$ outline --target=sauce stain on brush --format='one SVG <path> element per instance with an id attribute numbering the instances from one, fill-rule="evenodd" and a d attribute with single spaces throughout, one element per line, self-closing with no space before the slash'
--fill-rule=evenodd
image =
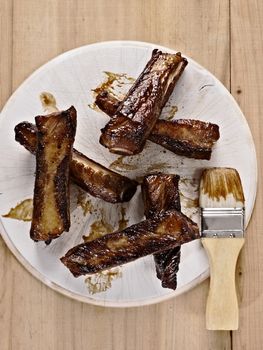
<path id="1" fill-rule="evenodd" d="M 218 201 L 222 198 L 226 199 L 228 195 L 232 194 L 235 200 L 243 203 L 245 201 L 241 182 L 240 177 L 238 173 L 235 169 L 227 168 L 222 169 L 218 168 L 212 168 L 211 170 L 209 169 L 204 170 L 202 180 L 202 189 L 209 197 Z"/>

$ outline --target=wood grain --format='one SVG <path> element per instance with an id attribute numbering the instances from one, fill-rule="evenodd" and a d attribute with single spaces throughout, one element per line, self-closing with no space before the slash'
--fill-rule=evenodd
<path id="1" fill-rule="evenodd" d="M 0 13 L 0 41 L 1 45 L 0 56 L 0 80 L 1 84 L 0 91 L 0 109 L 2 109 L 4 103 L 10 95 L 12 91 L 12 75 L 13 53 L 13 30 L 12 26 L 13 22 L 12 20 L 13 16 L 13 6 L 12 1 L 6 0 L 1 0 Z"/>
<path id="2" fill-rule="evenodd" d="M 257 200 L 253 216 L 246 235 L 246 241 L 239 265 L 239 279 L 241 295 L 240 322 L 240 327 L 239 331 L 233 333 L 233 349 L 249 349 L 253 350 L 262 349 L 263 337 L 262 331 L 263 327 L 263 318 L 262 314 L 263 306 L 263 275 L 262 271 L 263 261 L 262 246 L 263 248 L 263 238 L 262 234 L 263 224 L 262 212 L 263 208 L 262 177 L 262 164 L 263 154 L 262 149 L 263 145 L 262 142 L 263 78 L 262 60 L 263 52 L 263 5 L 262 1 L 253 0 L 248 2 L 244 0 L 231 0 L 231 87 L 232 93 L 237 100 L 246 117 L 249 124 L 255 141 L 258 161 L 258 172 L 259 176 Z"/>
<path id="3" fill-rule="evenodd" d="M 230 89 L 230 56 L 232 64 L 232 87 L 233 93 L 239 86 L 247 92 L 236 95 L 247 116 L 260 151 L 260 92 L 262 94 L 262 72 L 260 58 L 262 51 L 262 41 L 260 35 L 262 15 L 262 6 L 259 1 L 252 0 L 253 5 L 247 9 L 246 0 L 201 0 L 165 0 L 161 2 L 157 0 L 109 0 L 63 0 L 0 0 L 1 26 L 0 76 L 1 80 L 0 106 L 3 106 L 10 93 L 35 69 L 61 52 L 82 45 L 99 41 L 124 39 L 148 41 L 180 50 L 193 58 L 212 72 Z M 206 281 L 191 291 L 173 300 L 157 305 L 140 308 L 113 310 L 87 305 L 69 299 L 56 293 L 32 277 L 15 259 L 1 241 L 0 250 L 0 346 L 1 350 L 12 349 L 66 350 L 77 349 L 151 350 L 194 349 L 231 349 L 231 338 L 229 332 L 210 332 L 205 330 L 205 307 L 208 285 Z M 262 243 L 260 235 L 252 233 L 248 240 L 241 264 L 245 276 L 241 278 L 242 296 L 240 331 L 234 334 L 233 349 L 261 349 L 262 337 L 258 329 L 262 326 L 262 317 L 258 314 L 262 306 L 262 274 L 259 265 L 262 261 L 259 248 Z M 262 227 L 261 215 L 263 198 L 259 197 L 249 233 Z M 248 347 L 248 339 L 253 337 L 253 347 Z M 256 58 L 247 51 L 248 46 Z M 231 4 L 231 22 L 229 17 Z M 230 27 L 232 38 L 230 43 Z M 249 72 L 248 76 L 243 72 Z"/>

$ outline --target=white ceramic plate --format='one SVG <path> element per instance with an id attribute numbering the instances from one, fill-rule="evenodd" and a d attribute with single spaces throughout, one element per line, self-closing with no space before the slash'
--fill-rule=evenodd
<path id="1" fill-rule="evenodd" d="M 75 299 L 97 305 L 121 307 L 145 305 L 168 299 L 190 289 L 208 276 L 209 268 L 206 254 L 198 240 L 183 246 L 180 268 L 178 275 L 178 289 L 174 291 L 162 288 L 156 276 L 152 257 L 147 257 L 125 265 L 121 267 L 122 277 L 112 282 L 112 286 L 104 292 L 91 294 L 84 283 L 85 277 L 75 279 L 59 260 L 67 250 L 82 241 L 82 235 L 88 233 L 93 222 L 102 219 L 116 229 L 121 215 L 121 207 L 126 207 L 126 217 L 130 225 L 143 219 L 143 208 L 139 187 L 132 201 L 124 205 L 113 205 L 88 196 L 94 209 L 92 214 L 84 215 L 82 209 L 76 202 L 77 188 L 72 186 L 72 224 L 70 232 L 64 234 L 48 246 L 43 243 L 34 243 L 29 237 L 30 223 L 2 217 L 6 213 L 19 202 L 33 196 L 35 162 L 34 157 L 14 141 L 14 126 L 25 119 L 34 123 L 34 116 L 44 113 L 39 100 L 39 94 L 44 91 L 51 92 L 56 98 L 59 109 L 65 109 L 73 104 L 78 112 L 78 125 L 76 139 L 74 146 L 89 157 L 108 167 L 118 157 L 110 153 L 98 143 L 100 130 L 108 120 L 105 115 L 89 107 L 94 100 L 92 90 L 105 79 L 104 71 L 127 74 L 136 78 L 142 70 L 150 57 L 152 50 L 157 47 L 165 51 L 174 51 L 148 43 L 121 41 L 93 44 L 72 50 L 55 58 L 33 73 L 13 94 L 2 111 L 0 133 L 0 193 L 1 234 L 4 240 L 16 257 L 33 275 L 52 288 Z M 255 201 L 257 178 L 257 165 L 254 144 L 245 118 L 231 95 L 213 75 L 190 58 L 189 63 L 172 96 L 167 107 L 162 116 L 164 119 L 170 112 L 169 107 L 176 105 L 178 109 L 174 118 L 191 118 L 217 123 L 220 127 L 221 138 L 216 145 L 210 162 L 183 158 L 168 151 L 164 153 L 161 147 L 149 142 L 142 154 L 123 160 L 128 164 L 129 170 L 120 166 L 118 171 L 133 178 L 155 170 L 179 174 L 182 178 L 181 187 L 183 211 L 197 221 L 196 208 L 188 208 L 197 196 L 198 177 L 202 168 L 214 166 L 227 166 L 234 167 L 239 171 L 243 184 L 246 201 L 246 222 L 248 223 Z M 120 92 L 126 91 L 129 85 L 121 85 Z"/>

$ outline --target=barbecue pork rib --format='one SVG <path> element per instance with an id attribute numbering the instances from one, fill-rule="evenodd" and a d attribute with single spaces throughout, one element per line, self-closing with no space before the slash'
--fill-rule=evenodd
<path id="1" fill-rule="evenodd" d="M 180 178 L 178 175 L 157 173 L 145 176 L 141 186 L 144 205 L 144 211 L 146 218 L 149 218 L 164 211 L 172 209 L 181 210 L 180 199 L 178 184 Z M 157 276 L 161 281 L 163 287 L 165 288 L 176 289 L 177 285 L 177 273 L 179 269 L 180 257 L 180 246 L 158 253 L 154 254 L 154 258 Z"/>
<path id="2" fill-rule="evenodd" d="M 136 191 L 138 183 L 134 180 L 128 178 L 112 171 L 90 159 L 78 151 L 74 149 L 73 150 L 72 158 L 70 162 L 70 177 L 74 182 L 91 195 L 112 203 L 125 202 L 130 200 Z M 36 155 L 37 135 L 37 129 L 34 124 L 27 122 L 22 122 L 15 126 L 15 139 L 31 153 Z"/>
<path id="3" fill-rule="evenodd" d="M 68 267 L 72 274 L 76 277 L 82 275 L 96 273 L 122 264 L 127 263 L 144 256 L 166 250 L 199 238 L 199 231 L 197 225 L 191 220 L 176 210 L 172 210 L 163 212 L 139 223 L 131 226 L 121 231 L 108 234 L 89 242 L 83 243 L 69 250 L 61 260 L 64 265 Z"/>
<path id="4" fill-rule="evenodd" d="M 176 154 L 190 158 L 209 160 L 211 158 L 212 148 L 215 143 L 220 137 L 218 125 L 211 123 L 198 120 L 188 119 L 176 119 L 172 121 L 163 120 L 158 119 L 151 132 L 148 138 L 151 141 L 158 144 Z M 98 107 L 110 117 L 112 117 L 116 112 L 121 102 L 107 91 L 106 90 L 99 93 L 96 97 L 95 102 Z"/>
<path id="5" fill-rule="evenodd" d="M 67 111 L 55 112 L 48 115 L 35 117 L 38 134 L 36 149 L 36 172 L 33 203 L 33 212 L 30 233 L 30 237 L 35 241 L 48 241 L 61 235 L 63 231 L 68 231 L 70 226 L 69 195 L 69 167 L 76 130 L 76 110 L 72 105 Z"/>
<path id="6" fill-rule="evenodd" d="M 108 123 L 101 131 L 100 143 L 107 148 L 113 153 L 124 155 L 132 155 L 140 153 L 142 151 L 146 141 L 152 130 L 162 110 L 174 88 L 176 83 L 184 70 L 188 62 L 180 53 L 174 54 L 164 53 L 156 49 L 152 51 L 152 56 L 143 71 L 133 85 L 124 99 L 119 105 L 116 112 Z"/>

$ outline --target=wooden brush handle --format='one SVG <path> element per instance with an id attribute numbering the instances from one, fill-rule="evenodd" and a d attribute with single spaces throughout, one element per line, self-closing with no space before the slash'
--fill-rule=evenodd
<path id="1" fill-rule="evenodd" d="M 235 277 L 236 263 L 241 249 L 244 244 L 244 238 L 202 238 L 202 242 L 205 249 L 208 254 L 210 265 L 210 287 L 207 301 L 206 312 L 206 328 L 209 330 L 234 330 L 238 329 L 238 304 L 236 290 Z"/>

